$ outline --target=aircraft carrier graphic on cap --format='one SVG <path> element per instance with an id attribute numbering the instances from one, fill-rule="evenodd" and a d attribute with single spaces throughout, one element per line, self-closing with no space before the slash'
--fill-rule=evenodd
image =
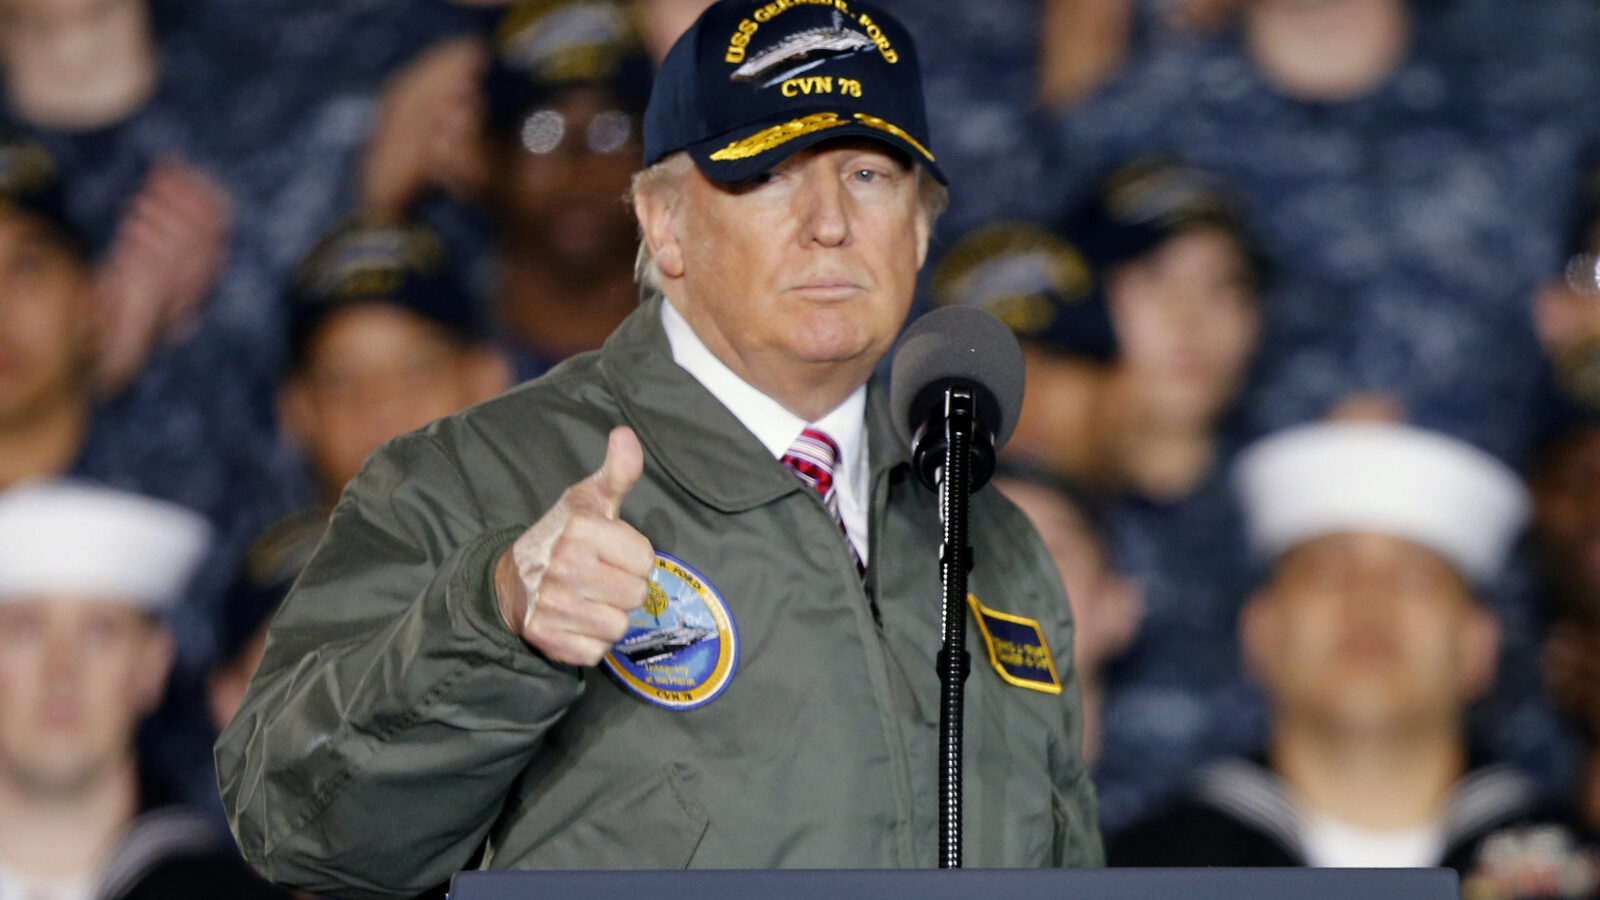
<path id="1" fill-rule="evenodd" d="M 753 56 L 735 70 L 730 77 L 733 81 L 747 81 L 761 79 L 774 69 L 783 68 L 781 72 L 764 81 L 761 86 L 767 87 L 819 66 L 832 59 L 873 49 L 877 46 L 867 35 L 845 26 L 845 19 L 838 10 L 833 10 L 833 26 L 809 29 L 790 35 L 771 47 Z M 791 68 L 784 68 L 792 63 L 798 63 Z"/>

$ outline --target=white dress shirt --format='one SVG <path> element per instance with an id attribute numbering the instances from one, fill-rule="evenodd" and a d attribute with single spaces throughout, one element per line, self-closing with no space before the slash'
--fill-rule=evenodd
<path id="1" fill-rule="evenodd" d="M 834 484 L 841 518 L 848 536 L 863 563 L 868 561 L 868 522 L 866 498 L 869 476 L 864 416 L 866 397 L 866 385 L 857 388 L 838 406 L 814 422 L 806 422 L 738 376 L 710 351 L 671 302 L 664 298 L 661 307 L 662 323 L 675 361 L 710 392 L 780 461 L 805 428 L 812 427 L 829 435 L 839 447 L 840 459 L 834 473 Z"/>

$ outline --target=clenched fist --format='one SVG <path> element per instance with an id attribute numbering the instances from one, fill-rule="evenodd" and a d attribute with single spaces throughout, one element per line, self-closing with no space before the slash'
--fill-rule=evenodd
<path id="1" fill-rule="evenodd" d="M 643 474 L 643 450 L 634 431 L 624 426 L 610 431 L 606 456 L 599 470 L 568 488 L 553 507 L 515 541 L 496 563 L 495 582 L 500 612 L 508 626 L 552 662 L 593 667 L 629 629 L 629 613 L 644 603 L 655 558 L 651 543 L 633 527 L 617 518 L 622 502 Z"/>

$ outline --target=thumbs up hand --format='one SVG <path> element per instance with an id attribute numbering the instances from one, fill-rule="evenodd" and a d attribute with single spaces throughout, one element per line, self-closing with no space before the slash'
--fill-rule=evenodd
<path id="1" fill-rule="evenodd" d="M 624 426 L 611 430 L 605 460 L 597 471 L 568 488 L 554 506 L 515 541 L 496 563 L 495 582 L 499 609 L 508 626 L 550 661 L 582 666 L 595 666 L 611 646 L 628 632 L 629 612 L 641 606 L 648 594 L 648 579 L 655 562 L 653 546 L 635 528 L 617 518 L 622 503 L 643 473 L 643 450 L 633 430 Z"/>

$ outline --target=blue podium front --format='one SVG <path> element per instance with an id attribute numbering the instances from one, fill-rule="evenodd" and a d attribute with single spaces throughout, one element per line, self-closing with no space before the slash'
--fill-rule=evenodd
<path id="1" fill-rule="evenodd" d="M 677 871 L 463 872 L 453 878 L 448 900 L 544 900 L 569 897 L 584 900 L 707 900 L 730 897 L 781 900 L 824 898 L 831 900 L 971 900 L 994 897 L 1010 900 L 1310 900 L 1460 900 L 1459 876 L 1449 869 L 1176 869 L 1022 870 L 705 870 Z"/>

